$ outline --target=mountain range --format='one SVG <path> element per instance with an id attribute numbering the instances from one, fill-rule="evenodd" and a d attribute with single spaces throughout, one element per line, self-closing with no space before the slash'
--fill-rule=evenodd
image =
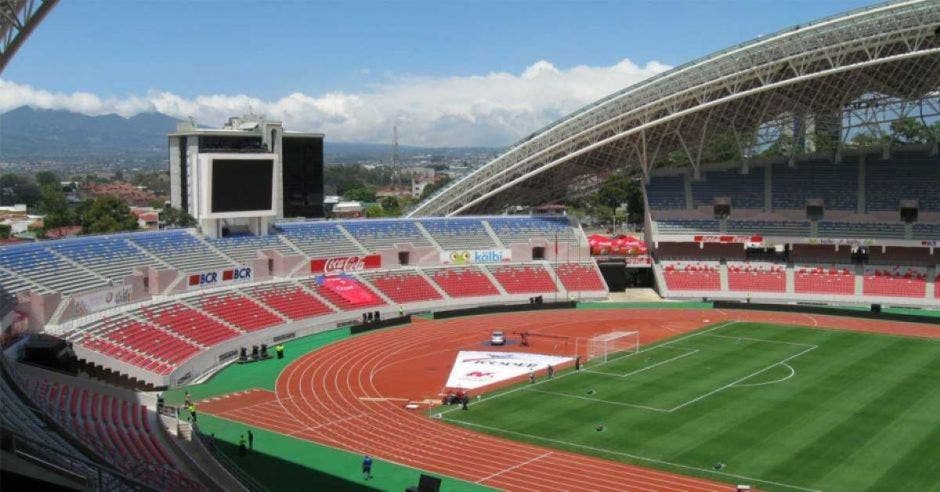
<path id="1" fill-rule="evenodd" d="M 111 156 L 165 156 L 167 151 L 167 134 L 175 130 L 178 119 L 161 113 L 143 113 L 127 118 L 115 114 L 92 116 L 61 110 L 36 109 L 28 106 L 22 106 L 0 115 L 0 161 L 36 159 L 57 159 L 94 156 L 104 158 Z M 390 145 L 386 144 L 339 142 L 331 142 L 327 134 L 324 152 L 328 160 L 346 161 L 357 159 L 387 159 L 391 152 Z M 457 156 L 494 152 L 488 148 L 430 148 L 401 146 L 399 152 L 404 157 L 412 155 Z"/>

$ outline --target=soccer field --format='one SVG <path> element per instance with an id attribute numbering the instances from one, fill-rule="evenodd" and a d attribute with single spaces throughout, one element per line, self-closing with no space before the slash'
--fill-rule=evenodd
<path id="1" fill-rule="evenodd" d="M 733 322 L 717 325 L 589 365 L 579 372 L 567 371 L 551 379 L 514 387 L 476 401 L 468 411 L 446 410 L 443 420 L 505 437 L 733 483 L 746 483 L 765 490 L 940 490 L 940 341 L 831 330 Z"/>

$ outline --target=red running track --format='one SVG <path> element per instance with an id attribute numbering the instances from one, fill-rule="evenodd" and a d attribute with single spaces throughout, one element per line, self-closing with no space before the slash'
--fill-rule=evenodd
<path id="1" fill-rule="evenodd" d="M 734 319 L 819 326 L 840 326 L 851 329 L 917 336 L 940 337 L 940 330 L 921 325 L 785 313 L 729 312 L 718 310 L 580 310 L 496 315 L 417 323 L 404 328 L 381 331 L 337 342 L 304 356 L 287 367 L 276 382 L 276 393 L 255 390 L 200 404 L 203 411 L 289 435 L 361 453 L 369 453 L 381 459 L 498 488 L 518 490 L 731 490 L 729 485 L 518 442 L 474 432 L 427 418 L 422 412 L 404 409 L 405 402 L 437 398 L 458 350 L 482 347 L 492 329 L 514 330 L 584 337 L 617 329 L 638 330 L 643 344 L 692 330 L 711 323 Z M 534 345 L 533 351 L 563 351 L 555 341 L 552 347 Z"/>

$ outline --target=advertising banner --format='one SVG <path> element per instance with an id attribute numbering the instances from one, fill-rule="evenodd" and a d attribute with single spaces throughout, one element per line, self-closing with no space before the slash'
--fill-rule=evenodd
<path id="1" fill-rule="evenodd" d="M 507 249 L 490 249 L 488 250 L 468 250 L 442 251 L 440 256 L 441 264 L 450 265 L 489 264 L 507 262 L 511 261 L 511 250 Z"/>
<path id="2" fill-rule="evenodd" d="M 640 239 L 626 235 L 622 235 L 613 237 L 609 237 L 599 234 L 594 234 L 588 237 L 588 242 L 591 254 L 597 256 L 621 256 L 644 255 L 648 253 L 648 246 Z"/>
<path id="3" fill-rule="evenodd" d="M 76 317 L 84 316 L 96 312 L 126 304 L 130 302 L 132 295 L 132 287 L 122 285 L 80 295 L 74 296 L 72 300 Z"/>
<path id="4" fill-rule="evenodd" d="M 378 299 L 373 293 L 355 279 L 347 276 L 340 275 L 333 277 L 317 277 L 316 281 L 318 284 L 335 293 L 354 306 L 367 305 L 374 304 Z"/>
<path id="5" fill-rule="evenodd" d="M 506 352 L 466 351 L 460 351 L 458 354 L 446 384 L 447 388 L 475 389 L 526 375 L 531 371 L 537 371 L 545 369 L 549 365 L 555 366 L 573 361 L 572 357 L 562 357 L 528 353 Z"/>
<path id="6" fill-rule="evenodd" d="M 193 290 L 215 287 L 231 284 L 251 282 L 253 278 L 251 267 L 238 267 L 235 268 L 216 271 L 192 274 L 188 276 L 187 283 L 187 290 Z"/>
<path id="7" fill-rule="evenodd" d="M 367 256 L 354 256 L 312 259 L 310 263 L 310 272 L 313 274 L 323 274 L 327 275 L 345 272 L 355 272 L 370 269 L 376 269 L 381 268 L 381 255 L 369 255 Z"/>
<path id="8" fill-rule="evenodd" d="M 753 244 L 758 245 L 763 242 L 763 236 L 750 236 L 728 235 L 694 235 L 694 242 L 705 243 L 730 243 Z"/>

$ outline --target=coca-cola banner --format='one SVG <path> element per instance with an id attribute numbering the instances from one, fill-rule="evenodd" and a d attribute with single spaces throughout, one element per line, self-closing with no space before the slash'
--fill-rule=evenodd
<path id="1" fill-rule="evenodd" d="M 322 259 L 313 259 L 310 263 L 310 270 L 312 274 L 335 274 L 345 272 L 354 272 L 369 269 L 376 269 L 381 268 L 381 255 L 369 255 L 367 256 L 358 256 L 338 257 Z"/>
<path id="2" fill-rule="evenodd" d="M 763 236 L 750 236 L 728 235 L 696 235 L 692 238 L 695 242 L 704 243 L 743 243 L 760 245 L 763 241 Z"/>

